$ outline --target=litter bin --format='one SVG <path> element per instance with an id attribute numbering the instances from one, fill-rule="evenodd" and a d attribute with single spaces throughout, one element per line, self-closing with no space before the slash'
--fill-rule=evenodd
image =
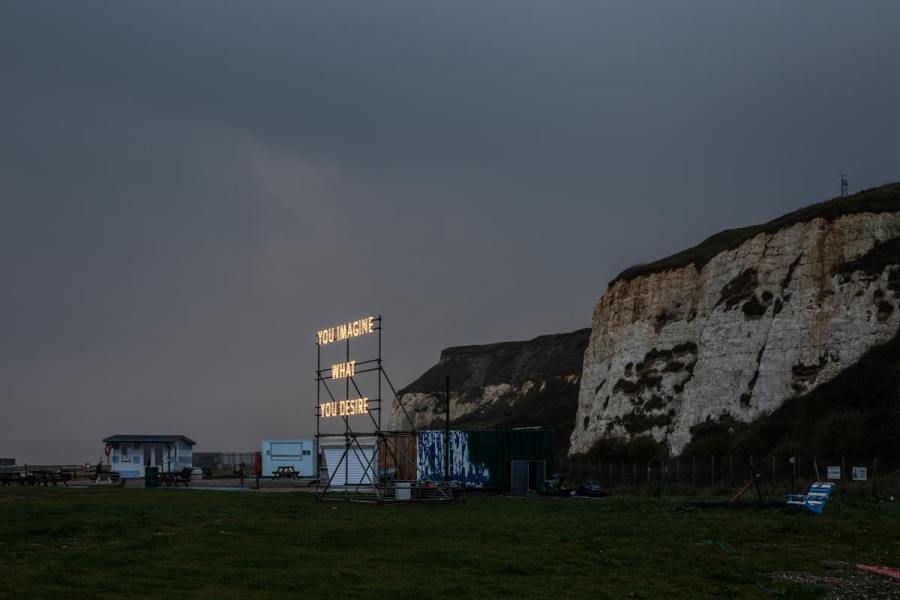
<path id="1" fill-rule="evenodd" d="M 395 486 L 396 500 L 401 501 L 411 501 L 411 483 L 407 481 L 405 482 L 396 482 Z"/>
<path id="2" fill-rule="evenodd" d="M 159 471 L 159 467 L 145 467 L 144 488 L 158 488 L 161 484 Z"/>

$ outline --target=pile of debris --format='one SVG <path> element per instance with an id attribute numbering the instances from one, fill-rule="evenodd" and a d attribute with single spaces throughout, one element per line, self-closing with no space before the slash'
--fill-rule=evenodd
<path id="1" fill-rule="evenodd" d="M 897 575 L 889 575 L 890 570 L 876 572 L 864 565 L 854 565 L 842 562 L 826 562 L 825 564 L 833 574 L 824 576 L 803 572 L 783 572 L 770 574 L 772 579 L 779 582 L 789 582 L 803 585 L 820 587 L 828 591 L 828 595 L 824 597 L 830 600 L 866 600 L 900 598 L 900 578 L 900 571 L 893 570 Z"/>

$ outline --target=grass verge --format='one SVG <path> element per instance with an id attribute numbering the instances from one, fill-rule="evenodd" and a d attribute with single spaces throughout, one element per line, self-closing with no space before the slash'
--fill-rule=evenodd
<path id="1" fill-rule="evenodd" d="M 0 598 L 154 598 L 413 597 L 453 595 L 480 597 L 702 598 L 821 597 L 821 587 L 773 580 L 767 574 L 786 571 L 827 574 L 826 561 L 896 563 L 900 554 L 900 503 L 838 498 L 822 517 L 776 511 L 685 509 L 679 499 L 622 497 L 597 500 L 533 497 L 524 498 L 472 497 L 466 505 L 413 505 L 391 506 L 316 503 L 309 494 L 234 493 L 188 490 L 35 489 L 5 488 L 0 493 Z"/>

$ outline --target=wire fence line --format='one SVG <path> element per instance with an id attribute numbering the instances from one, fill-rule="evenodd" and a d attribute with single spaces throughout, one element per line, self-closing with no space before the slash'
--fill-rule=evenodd
<path id="1" fill-rule="evenodd" d="M 731 455 L 719 456 L 711 455 L 662 460 L 604 460 L 562 456 L 557 462 L 557 470 L 571 480 L 583 482 L 590 481 L 628 486 L 651 485 L 676 485 L 708 487 L 740 485 L 758 476 L 759 482 L 774 485 L 788 485 L 792 482 L 823 481 L 827 480 L 849 482 L 875 482 L 880 474 L 891 472 L 895 465 L 878 459 L 840 456 L 823 458 L 797 456 L 792 460 L 771 457 L 759 458 Z"/>

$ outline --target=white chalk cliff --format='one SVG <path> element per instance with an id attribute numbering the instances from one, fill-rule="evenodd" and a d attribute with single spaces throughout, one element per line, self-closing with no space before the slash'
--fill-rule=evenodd
<path id="1" fill-rule="evenodd" d="M 590 341 L 585 351 L 575 424 L 570 440 L 572 453 L 586 452 L 603 436 L 625 438 L 649 434 L 677 455 L 690 440 L 692 426 L 727 415 L 744 423 L 777 409 L 788 398 L 811 391 L 857 361 L 867 350 L 896 336 L 900 322 L 900 189 L 897 184 L 822 205 L 823 210 L 805 210 L 753 230 L 734 230 L 708 240 L 706 254 L 692 260 L 689 250 L 664 262 L 628 271 L 612 282 L 594 309 Z"/>

